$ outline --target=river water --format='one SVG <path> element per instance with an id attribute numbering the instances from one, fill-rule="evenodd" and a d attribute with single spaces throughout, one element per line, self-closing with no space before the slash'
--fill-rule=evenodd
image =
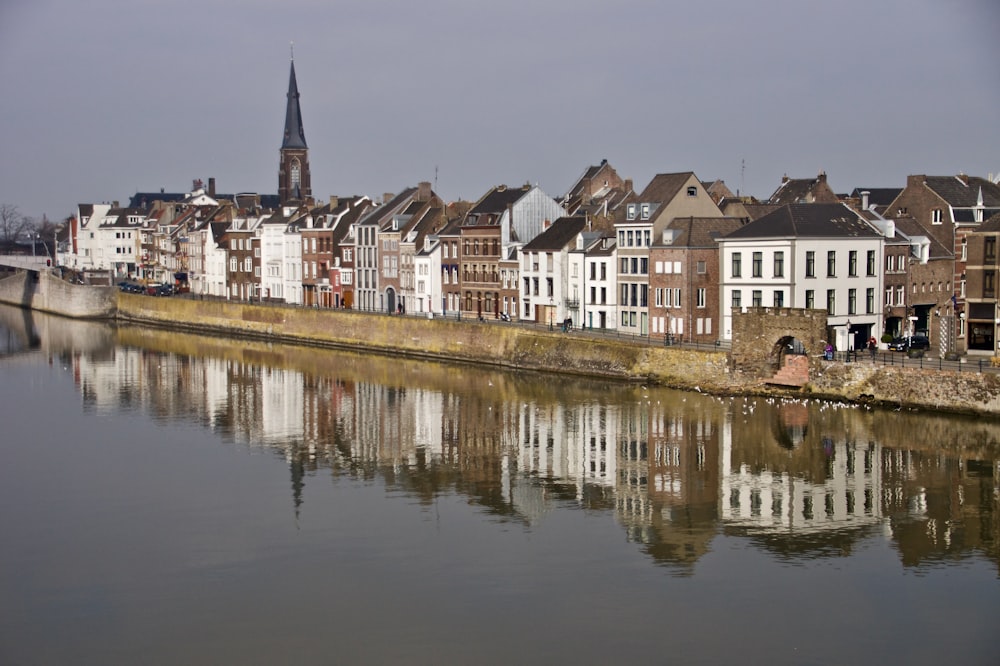
<path id="1" fill-rule="evenodd" d="M 721 398 L 654 387 L 580 380 L 76 322 L 0 306 L 0 664 L 528 664 L 553 663 L 994 664 L 1000 663 L 1000 421 L 876 410 L 804 400 Z"/>

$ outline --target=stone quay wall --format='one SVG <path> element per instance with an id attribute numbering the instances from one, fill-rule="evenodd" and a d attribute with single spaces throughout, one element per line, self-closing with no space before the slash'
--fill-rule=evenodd
<path id="1" fill-rule="evenodd" d="M 75 318 L 109 319 L 114 317 L 117 311 L 117 301 L 118 291 L 113 287 L 103 287 L 72 284 L 53 274 L 48 270 L 17 270 L 0 273 L 0 302 L 39 311 Z"/>
<path id="2" fill-rule="evenodd" d="M 119 321 L 177 328 L 202 333 L 245 336 L 276 341 L 420 358 L 492 365 L 505 368 L 652 382 L 685 388 L 722 391 L 731 385 L 727 354 L 653 345 L 624 343 L 578 332 L 569 334 L 496 321 L 486 323 L 354 312 L 350 310 L 319 309 L 180 298 L 156 298 L 138 295 L 119 294 Z"/>

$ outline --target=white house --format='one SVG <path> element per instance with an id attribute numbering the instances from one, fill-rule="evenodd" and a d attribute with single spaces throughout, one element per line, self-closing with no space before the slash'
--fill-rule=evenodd
<path id="1" fill-rule="evenodd" d="M 878 337 L 882 329 L 882 263 L 884 236 L 854 211 L 842 204 L 789 204 L 743 226 L 720 239 L 721 316 L 723 340 L 732 340 L 732 308 L 758 307 L 826 309 L 832 344 L 839 350 L 863 348 L 869 336 Z"/>
<path id="2" fill-rule="evenodd" d="M 572 317 L 572 312 L 579 312 L 579 281 L 575 281 L 575 309 L 570 276 L 571 269 L 570 251 L 577 248 L 578 239 L 587 224 L 584 217 L 561 217 L 521 249 L 521 319 L 554 325 Z M 582 269 L 582 262 L 576 262 L 578 269 Z"/>

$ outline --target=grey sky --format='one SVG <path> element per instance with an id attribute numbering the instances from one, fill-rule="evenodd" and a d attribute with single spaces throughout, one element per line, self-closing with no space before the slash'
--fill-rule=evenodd
<path id="1" fill-rule="evenodd" d="M 25 214 L 60 218 L 74 212 L 77 202 L 124 201 L 137 190 L 186 191 L 194 178 L 216 177 L 219 191 L 276 193 L 291 40 L 295 42 L 295 60 L 315 195 L 383 194 L 437 177 L 437 192 L 447 199 L 476 199 L 494 184 L 538 183 L 551 196 L 562 194 L 588 166 L 605 158 L 640 191 L 655 173 L 692 170 L 703 180 L 723 178 L 732 190 L 767 198 L 783 177 L 810 177 L 825 169 L 833 188 L 902 187 L 909 173 L 1000 173 L 1000 45 L 1000 4 L 992 0 L 842 0 L 576 1 L 370 0 L 1 0 L 0 5 L 0 202 L 17 204 Z"/>

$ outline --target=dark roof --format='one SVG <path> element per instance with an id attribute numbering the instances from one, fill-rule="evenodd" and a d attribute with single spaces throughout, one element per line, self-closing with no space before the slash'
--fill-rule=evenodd
<path id="1" fill-rule="evenodd" d="M 682 173 L 657 174 L 637 197 L 637 201 L 643 203 L 667 203 L 674 199 L 677 194 L 686 184 L 693 175 L 693 172 L 680 172 Z"/>
<path id="2" fill-rule="evenodd" d="M 901 192 L 903 188 L 882 188 L 856 187 L 850 194 L 851 198 L 861 200 L 863 192 L 867 191 L 869 194 L 869 205 L 874 205 L 878 207 L 885 207 L 891 204 Z"/>
<path id="3" fill-rule="evenodd" d="M 282 149 L 289 148 L 307 148 L 302 120 L 294 66 L 294 61 L 291 62 L 287 98 L 286 113 Z"/>
<path id="4" fill-rule="evenodd" d="M 745 225 L 747 221 L 743 218 L 729 217 L 684 217 L 675 218 L 667 225 L 667 229 L 672 229 L 677 233 L 668 247 L 681 247 L 700 248 L 716 246 L 719 238 L 729 234 Z M 654 242 L 654 246 L 665 245 L 662 243 Z"/>
<path id="5" fill-rule="evenodd" d="M 1000 231 L 1000 212 L 987 219 L 978 227 L 977 231 L 984 232 L 995 232 Z"/>
<path id="6" fill-rule="evenodd" d="M 785 179 L 770 197 L 767 203 L 783 205 L 788 204 L 816 202 L 832 203 L 836 196 L 827 184 L 826 174 L 822 172 L 816 177 L 807 179 Z M 824 197 L 828 200 L 823 201 Z"/>
<path id="7" fill-rule="evenodd" d="M 531 189 L 528 187 L 516 188 L 512 188 L 505 186 L 499 186 L 493 188 L 480 199 L 468 212 L 468 216 L 492 213 L 502 213 L 507 209 L 508 205 L 512 205 L 526 194 Z"/>
<path id="8" fill-rule="evenodd" d="M 825 238 L 860 237 L 879 237 L 880 233 L 860 218 L 856 212 L 841 204 L 788 204 L 771 213 L 740 227 L 725 237 L 734 239 L 751 238 L 779 238 L 802 237 Z"/>
<path id="9" fill-rule="evenodd" d="M 971 176 L 925 176 L 923 179 L 925 184 L 949 204 L 954 207 L 970 208 L 977 205 L 980 189 L 983 196 L 983 203 L 986 208 L 1000 209 L 1000 186 L 987 179 Z"/>
<path id="10" fill-rule="evenodd" d="M 909 239 L 919 236 L 927 238 L 930 243 L 929 258 L 933 259 L 942 258 L 948 258 L 953 256 L 953 251 L 944 245 L 932 234 L 927 231 L 922 225 L 912 218 L 908 217 L 903 217 L 892 220 L 896 229 L 904 236 Z"/>
<path id="11" fill-rule="evenodd" d="M 575 216 L 573 217 L 561 217 L 554 222 L 545 230 L 539 234 L 522 248 L 522 251 L 556 251 L 561 250 L 578 234 L 585 228 L 586 218 Z"/>

